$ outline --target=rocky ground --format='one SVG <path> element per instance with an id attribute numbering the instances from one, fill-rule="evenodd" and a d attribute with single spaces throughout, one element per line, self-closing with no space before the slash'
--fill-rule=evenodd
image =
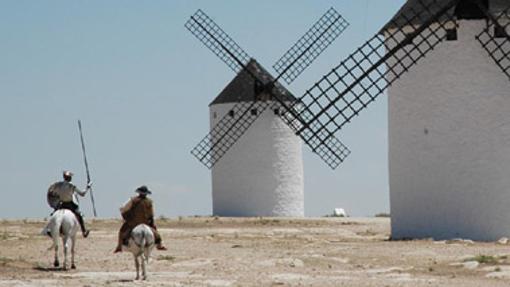
<path id="1" fill-rule="evenodd" d="M 51 244 L 50 239 L 38 234 L 46 222 L 42 220 L 0 220 L 0 287 L 13 286 L 176 286 L 393 286 L 510 286 L 510 246 L 504 242 L 484 243 L 457 240 L 451 241 L 418 240 L 414 241 L 389 241 L 389 218 L 339 218 L 301 219 L 254 218 L 244 219 L 203 217 L 162 219 L 157 222 L 169 251 L 154 251 L 149 266 L 149 278 L 146 282 L 134 281 L 135 271 L 132 257 L 130 253 L 112 254 L 116 239 L 116 233 L 121 223 L 117 220 L 95 220 L 87 222 L 93 231 L 88 239 L 79 238 L 77 246 L 76 270 L 64 271 L 52 268 L 53 252 L 47 250 Z"/>

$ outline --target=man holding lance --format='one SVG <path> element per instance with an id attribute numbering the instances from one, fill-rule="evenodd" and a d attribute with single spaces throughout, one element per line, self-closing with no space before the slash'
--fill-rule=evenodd
<path id="1" fill-rule="evenodd" d="M 85 226 L 82 213 L 79 210 L 78 201 L 76 195 L 77 194 L 84 197 L 89 190 L 90 193 L 94 216 L 97 216 L 93 195 L 91 187 L 91 182 L 89 169 L 86 154 L 81 122 L 82 121 L 78 120 L 78 125 L 84 162 L 87 176 L 87 185 L 85 191 L 78 189 L 75 185 L 71 183 L 73 173 L 69 171 L 64 171 L 63 176 L 64 180 L 55 183 L 50 186 L 47 193 L 47 199 L 48 203 L 55 211 L 59 209 L 68 209 L 74 213 L 81 227 L 82 234 L 85 238 L 89 236 L 90 231 L 85 228 Z"/>
<path id="2" fill-rule="evenodd" d="M 63 181 L 56 182 L 49 187 L 47 195 L 48 204 L 56 210 L 61 209 L 68 209 L 72 211 L 76 216 L 81 227 L 82 234 L 86 238 L 89 234 L 90 231 L 86 229 L 84 223 L 83 216 L 79 210 L 79 206 L 77 204 L 74 200 L 76 195 L 77 194 L 83 197 L 91 187 L 91 182 L 87 183 L 86 191 L 82 191 L 75 186 L 75 185 L 71 183 L 73 173 L 69 171 L 63 171 Z"/>

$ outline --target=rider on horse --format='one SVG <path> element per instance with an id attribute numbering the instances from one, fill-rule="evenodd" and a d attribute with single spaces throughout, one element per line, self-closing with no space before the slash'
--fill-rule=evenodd
<path id="1" fill-rule="evenodd" d="M 159 250 L 166 250 L 166 247 L 163 246 L 161 236 L 157 230 L 154 221 L 154 212 L 152 200 L 147 197 L 147 195 L 153 193 L 145 186 L 141 186 L 135 190 L 139 195 L 129 199 L 129 201 L 120 208 L 121 214 L 124 220 L 124 222 L 119 231 L 118 245 L 114 251 L 114 253 L 122 252 L 122 245 L 126 245 L 132 230 L 139 224 L 146 224 L 151 228 L 155 238 L 156 248 Z"/>
<path id="2" fill-rule="evenodd" d="M 83 216 L 79 210 L 79 206 L 74 202 L 75 193 L 83 197 L 91 187 L 91 183 L 89 181 L 87 184 L 86 190 L 82 191 L 75 186 L 75 185 L 71 183 L 73 173 L 69 171 L 63 171 L 63 181 L 56 182 L 49 187 L 47 197 L 48 195 L 48 202 L 55 210 L 62 209 L 66 209 L 70 210 L 74 213 L 77 218 L 81 228 L 82 233 L 85 238 L 89 235 L 90 230 L 86 230 L 83 218 Z"/>

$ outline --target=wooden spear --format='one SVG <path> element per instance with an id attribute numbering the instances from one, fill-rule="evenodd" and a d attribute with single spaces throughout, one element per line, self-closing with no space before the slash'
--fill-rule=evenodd
<path id="1" fill-rule="evenodd" d="M 82 121 L 78 120 L 78 125 L 80 134 L 81 144 L 84 161 L 86 171 L 87 181 L 87 186 L 91 181 L 90 174 L 87 160 L 85 147 L 83 135 L 81 122 Z M 91 200 L 93 209 L 94 217 L 97 217 L 94 198 L 93 193 L 91 185 L 89 188 L 90 190 Z"/>

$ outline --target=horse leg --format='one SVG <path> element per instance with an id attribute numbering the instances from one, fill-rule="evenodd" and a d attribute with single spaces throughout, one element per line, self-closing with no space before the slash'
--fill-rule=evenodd
<path id="1" fill-rule="evenodd" d="M 54 249 L 54 261 L 53 266 L 55 267 L 59 267 L 60 265 L 58 257 L 58 242 L 59 238 L 58 237 L 58 232 L 56 236 L 52 230 L 53 247 Z"/>
<path id="2" fill-rule="evenodd" d="M 146 268 L 146 259 L 144 254 L 143 252 L 140 256 L 141 260 L 142 270 L 142 279 L 145 280 L 147 279 Z"/>
<path id="3" fill-rule="evenodd" d="M 63 241 L 64 257 L 63 270 L 67 270 L 67 266 L 68 248 L 68 241 L 69 241 L 67 236 L 64 236 Z"/>
<path id="4" fill-rule="evenodd" d="M 134 258 L 136 270 L 136 276 L 135 280 L 139 280 L 140 279 L 139 272 L 139 265 L 138 256 L 134 255 Z"/>
<path id="5" fill-rule="evenodd" d="M 76 269 L 75 262 L 75 248 L 76 238 L 77 237 L 73 236 L 71 238 L 71 269 Z"/>
<path id="6" fill-rule="evenodd" d="M 58 242 L 54 244 L 54 261 L 53 266 L 55 267 L 59 267 L 60 263 L 59 264 L 58 253 Z"/>
<path id="7" fill-rule="evenodd" d="M 150 251 L 148 248 L 146 251 L 145 249 L 144 256 L 144 257 L 146 264 L 149 264 L 150 256 Z"/>
<path id="8" fill-rule="evenodd" d="M 145 270 L 145 266 L 149 264 L 149 262 L 151 254 L 151 247 L 150 247 L 146 248 L 146 249 L 144 253 L 144 261 L 145 263 L 144 268 Z M 148 277 L 146 276 L 145 276 L 146 278 Z"/>

